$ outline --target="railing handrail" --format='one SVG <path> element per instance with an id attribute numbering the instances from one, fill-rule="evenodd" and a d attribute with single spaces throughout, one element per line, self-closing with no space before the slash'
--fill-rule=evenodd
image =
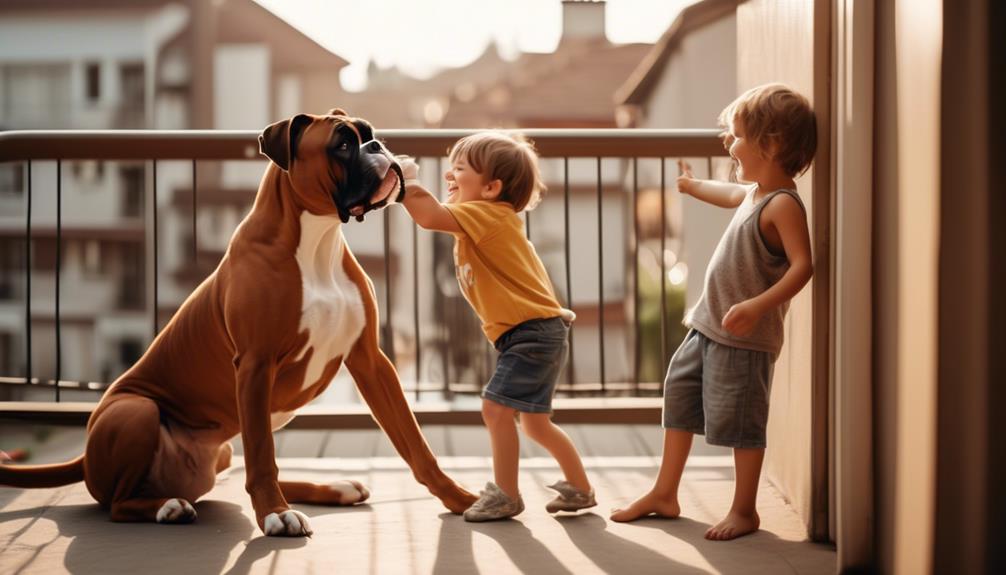
<path id="1" fill-rule="evenodd" d="M 249 130 L 23 130 L 0 132 L 0 162 L 39 160 L 201 160 L 260 159 L 258 144 L 259 131 Z M 541 157 L 666 157 L 727 156 L 717 129 L 530 129 L 520 131 L 534 141 Z M 403 150 L 413 155 L 435 157 L 444 156 L 451 145 L 459 139 L 479 130 L 417 129 L 376 130 L 375 135 L 394 151 Z"/>

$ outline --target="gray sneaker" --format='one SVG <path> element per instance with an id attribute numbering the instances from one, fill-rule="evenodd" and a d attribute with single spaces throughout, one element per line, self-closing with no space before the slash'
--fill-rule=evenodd
<path id="1" fill-rule="evenodd" d="M 554 485 L 546 486 L 558 492 L 558 496 L 546 504 L 546 511 L 550 513 L 555 513 L 559 511 L 577 511 L 581 509 L 589 508 L 597 505 L 594 489 L 591 489 L 589 493 L 579 489 L 564 480 L 559 480 Z"/>
<path id="2" fill-rule="evenodd" d="M 487 482 L 485 490 L 481 491 L 479 499 L 469 508 L 463 514 L 465 521 L 474 522 L 482 522 L 503 519 L 515 516 L 524 510 L 524 504 L 519 494 L 516 500 L 512 499 L 496 485 L 492 482 Z"/>

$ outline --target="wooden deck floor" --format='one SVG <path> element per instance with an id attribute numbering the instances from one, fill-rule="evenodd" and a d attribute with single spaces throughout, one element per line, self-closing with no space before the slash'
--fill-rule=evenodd
<path id="1" fill-rule="evenodd" d="M 356 477 L 366 483 L 374 493 L 368 503 L 350 508 L 298 507 L 310 517 L 316 534 L 310 539 L 265 538 L 257 529 L 243 485 L 243 470 L 237 457 L 235 467 L 221 475 L 214 490 L 197 504 L 198 522 L 184 526 L 111 523 L 81 485 L 28 491 L 0 487 L 0 573 L 405 573 L 834 573 L 834 548 L 807 542 L 800 518 L 765 480 L 758 501 L 764 527 L 760 532 L 733 542 L 708 542 L 701 534 L 728 509 L 732 495 L 733 467 L 729 450 L 708 447 L 698 439 L 683 479 L 681 497 L 684 517 L 674 520 L 647 519 L 629 525 L 608 521 L 608 509 L 632 500 L 650 486 L 657 469 L 661 433 L 658 426 L 569 425 L 565 427 L 581 450 L 601 504 L 592 512 L 555 517 L 542 508 L 552 493 L 543 486 L 559 477 L 557 465 L 534 445 L 522 446 L 521 488 L 528 509 L 515 520 L 488 524 L 469 524 L 449 513 L 416 482 L 381 433 L 373 431 L 281 431 L 276 438 L 282 476 L 321 481 Z M 475 491 L 492 475 L 487 438 L 482 427 L 431 427 L 425 431 L 446 472 Z M 80 452 L 84 435 L 79 428 L 0 427 L 4 446 L 33 444 L 37 461 L 56 461 Z"/>

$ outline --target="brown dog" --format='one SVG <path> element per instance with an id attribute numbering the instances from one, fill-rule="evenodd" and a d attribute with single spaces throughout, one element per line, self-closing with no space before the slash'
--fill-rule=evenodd
<path id="1" fill-rule="evenodd" d="M 85 454 L 68 463 L 30 467 L 0 466 L 0 484 L 21 487 L 50 487 L 84 480 L 94 499 L 110 509 L 112 521 L 190 522 L 196 518 L 191 503 L 214 487 L 215 475 L 230 465 L 231 439 L 240 432 L 245 451 L 246 483 L 260 529 L 267 535 L 311 535 L 306 516 L 289 508 L 289 503 L 341 505 L 362 501 L 370 494 L 356 481 L 323 485 L 279 480 L 271 432 L 291 420 L 294 411 L 324 391 L 344 360 L 374 416 L 419 480 L 454 513 L 459 513 L 476 500 L 441 471 L 407 403 L 396 372 L 378 346 L 378 314 L 373 287 L 344 241 L 341 224 L 394 200 L 404 191 L 399 167 L 365 120 L 350 118 L 338 108 L 323 116 L 302 115 L 268 126 L 259 137 L 261 152 L 272 160 L 261 183 L 253 209 L 236 230 L 220 266 L 187 299 L 140 360 L 111 385 L 89 420 Z"/>

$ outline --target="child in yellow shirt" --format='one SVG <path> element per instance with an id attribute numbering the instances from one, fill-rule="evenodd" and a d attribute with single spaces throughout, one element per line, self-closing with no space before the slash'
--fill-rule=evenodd
<path id="1" fill-rule="evenodd" d="M 456 239 L 454 254 L 457 278 L 464 295 L 480 319 L 484 333 L 499 353 L 495 373 L 483 390 L 482 416 L 491 438 L 495 484 L 489 481 L 480 497 L 464 514 L 466 521 L 488 521 L 516 516 L 525 508 L 518 489 L 519 443 L 515 418 L 518 413 L 523 433 L 547 449 L 559 464 L 566 478 L 550 487 L 560 494 L 546 506 L 547 512 L 573 511 L 597 505 L 577 450 L 568 436 L 551 421 L 551 402 L 561 370 L 568 356 L 568 331 L 575 314 L 560 306 L 546 271 L 531 242 L 526 238 L 518 212 L 535 207 L 542 189 L 534 146 L 522 136 L 489 130 L 463 138 L 454 145 L 449 156 L 451 166 L 445 175 L 448 186 L 448 200 L 442 204 L 417 182 L 418 166 L 409 159 L 401 161 L 407 191 L 403 204 L 416 223 L 425 229 L 451 233 Z"/>

